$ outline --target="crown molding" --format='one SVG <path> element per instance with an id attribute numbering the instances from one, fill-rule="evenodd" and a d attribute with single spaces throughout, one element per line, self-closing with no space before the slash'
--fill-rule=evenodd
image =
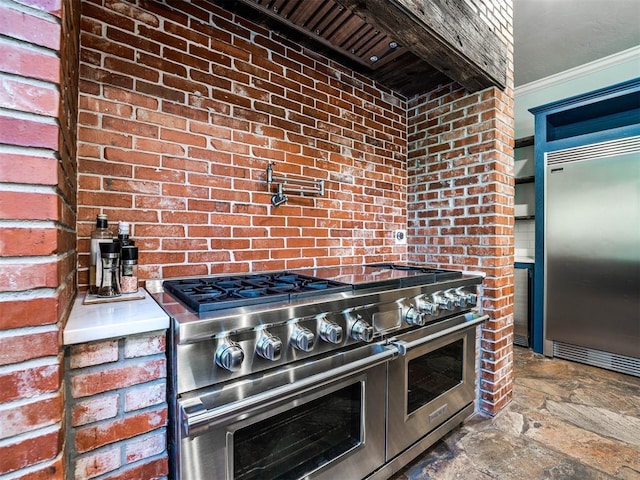
<path id="1" fill-rule="evenodd" d="M 516 97 L 533 93 L 586 75 L 592 74 L 618 64 L 626 63 L 631 60 L 640 60 L 640 45 L 611 55 L 564 71 L 520 86 L 514 89 L 514 96 Z"/>

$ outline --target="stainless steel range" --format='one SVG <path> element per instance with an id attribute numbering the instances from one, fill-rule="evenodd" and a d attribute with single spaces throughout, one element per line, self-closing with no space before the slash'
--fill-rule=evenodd
<path id="1" fill-rule="evenodd" d="M 173 477 L 182 480 L 387 478 L 473 412 L 475 373 L 476 326 L 488 318 L 476 312 L 477 292 L 482 276 L 414 266 L 378 264 L 267 273 L 149 281 L 147 288 L 172 319 L 168 345 L 169 360 L 171 432 L 170 449 Z"/>

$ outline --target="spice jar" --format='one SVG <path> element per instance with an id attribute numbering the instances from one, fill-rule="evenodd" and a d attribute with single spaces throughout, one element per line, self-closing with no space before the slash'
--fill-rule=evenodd
<path id="1" fill-rule="evenodd" d="M 122 293 L 134 293 L 138 291 L 138 248 L 134 246 L 123 246 L 121 250 L 121 273 L 120 284 Z"/>
<path id="2" fill-rule="evenodd" d="M 98 293 L 98 297 L 115 297 L 121 295 L 120 280 L 120 248 L 119 244 L 115 242 L 109 243 L 100 243 L 100 247 L 102 264 L 102 275 L 101 284 Z"/>

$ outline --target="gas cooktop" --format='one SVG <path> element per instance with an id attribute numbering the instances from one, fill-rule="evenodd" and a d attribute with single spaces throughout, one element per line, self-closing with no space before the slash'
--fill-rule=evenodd
<path id="1" fill-rule="evenodd" d="M 379 264 L 329 267 L 278 272 L 223 276 L 214 276 L 169 280 L 163 281 L 163 288 L 198 314 L 216 310 L 275 302 L 284 302 L 303 298 L 342 292 L 374 290 L 385 288 L 401 288 L 460 278 L 463 273 L 456 271 L 435 269 L 417 266 L 383 263 Z"/>
<path id="2" fill-rule="evenodd" d="M 215 310 L 273 302 L 292 300 L 317 295 L 351 290 L 351 286 L 340 282 L 316 278 L 300 274 L 287 272 L 225 276 L 204 277 L 185 279 L 167 280 L 163 282 L 163 288 L 198 313 Z"/>

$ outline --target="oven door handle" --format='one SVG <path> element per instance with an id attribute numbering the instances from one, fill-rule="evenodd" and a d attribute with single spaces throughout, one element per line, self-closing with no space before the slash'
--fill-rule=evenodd
<path id="1" fill-rule="evenodd" d="M 182 405 L 180 409 L 182 420 L 182 429 L 185 437 L 202 427 L 210 428 L 227 422 L 239 414 L 245 416 L 258 409 L 262 409 L 276 402 L 288 399 L 325 382 L 332 381 L 352 375 L 394 359 L 397 355 L 397 349 L 385 347 L 383 351 L 336 368 L 298 380 L 290 384 L 280 386 L 234 402 L 211 409 L 206 409 L 201 401 L 197 401 L 198 408 L 190 407 L 188 413 Z"/>
<path id="2" fill-rule="evenodd" d="M 489 319 L 489 315 L 478 315 L 471 319 L 462 323 L 437 332 L 433 334 L 425 336 L 410 342 L 399 340 L 392 340 L 392 344 L 398 349 L 399 354 L 406 355 L 408 351 L 424 344 L 454 333 L 473 327 Z"/>

